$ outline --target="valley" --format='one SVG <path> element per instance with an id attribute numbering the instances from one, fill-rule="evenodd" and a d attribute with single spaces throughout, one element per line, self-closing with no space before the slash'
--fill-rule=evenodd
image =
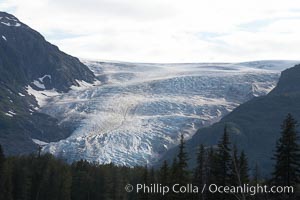
<path id="1" fill-rule="evenodd" d="M 83 81 L 78 81 L 79 86 L 72 86 L 69 92 L 53 96 L 49 96 L 45 105 L 41 107 L 40 111 L 59 119 L 60 123 L 69 126 L 74 130 L 71 136 L 63 140 L 44 144 L 43 151 L 49 152 L 70 162 L 75 160 L 84 159 L 92 162 L 107 163 L 113 162 L 118 165 L 125 165 L 130 166 L 151 164 L 155 162 L 169 149 L 178 144 L 180 136 L 183 133 L 186 139 L 190 138 L 199 128 L 211 125 L 219 120 L 239 105 L 255 97 L 267 94 L 277 84 L 281 69 L 293 66 L 293 62 L 260 62 L 232 64 L 208 64 L 204 63 L 194 64 L 153 64 L 114 62 L 103 62 L 83 61 L 94 73 L 98 79 L 94 84 L 89 84 Z M 46 91 L 38 91 L 42 93 Z"/>

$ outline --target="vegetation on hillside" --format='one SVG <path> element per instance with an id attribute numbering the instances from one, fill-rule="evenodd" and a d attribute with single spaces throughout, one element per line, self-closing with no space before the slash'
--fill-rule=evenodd
<path id="1" fill-rule="evenodd" d="M 275 163 L 272 177 L 266 178 L 260 176 L 258 164 L 254 169 L 249 169 L 247 155 L 230 142 L 230 135 L 226 127 L 217 147 L 205 147 L 200 144 L 197 153 L 197 167 L 191 171 L 188 167 L 189 156 L 186 152 L 184 139 L 182 135 L 178 153 L 171 165 L 166 162 L 158 169 L 137 166 L 133 168 L 105 164 L 91 163 L 83 160 L 69 164 L 49 154 L 13 157 L 5 157 L 0 144 L 0 200 L 100 200 L 130 200 L 183 199 L 200 199 L 205 200 L 232 199 L 295 199 L 299 198 L 300 169 L 300 159 L 299 136 L 296 128 L 298 122 L 289 114 L 282 124 L 281 136 L 276 145 L 274 156 Z M 258 184 L 272 186 L 293 186 L 295 190 L 291 193 L 283 193 L 279 194 L 263 193 L 253 195 L 249 193 L 213 193 L 206 188 L 212 184 L 223 186 L 254 186 Z M 170 191 L 162 195 L 162 192 L 142 190 L 137 192 L 136 188 L 137 184 L 143 184 L 153 188 L 154 184 L 158 187 L 168 186 L 170 188 L 176 184 L 187 187 L 199 187 L 199 192 L 187 192 L 180 194 Z M 134 187 L 132 192 L 126 192 L 125 187 L 128 183 Z"/>

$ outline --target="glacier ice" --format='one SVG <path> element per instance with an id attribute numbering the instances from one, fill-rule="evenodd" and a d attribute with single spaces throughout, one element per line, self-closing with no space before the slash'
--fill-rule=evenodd
<path id="1" fill-rule="evenodd" d="M 79 87 L 74 87 L 67 93 L 50 97 L 40 110 L 59 119 L 61 123 L 67 123 L 72 124 L 74 131 L 71 136 L 61 141 L 45 144 L 42 150 L 71 161 L 85 159 L 92 162 L 107 163 L 113 162 L 118 165 L 126 165 L 130 166 L 150 164 L 156 161 L 160 156 L 179 142 L 180 134 L 184 134 L 186 139 L 191 137 L 199 128 L 210 125 L 219 120 L 240 104 L 254 97 L 267 94 L 276 84 L 279 77 L 280 71 L 276 62 L 266 63 L 262 66 L 256 63 L 251 67 L 251 63 L 239 64 L 204 64 L 157 64 L 116 62 L 112 63 L 96 61 L 84 61 L 97 76 L 99 80 L 96 84 L 88 84 L 81 82 Z M 283 63 L 282 68 L 291 67 L 292 63 Z M 276 65 L 275 70 L 271 67 Z"/>

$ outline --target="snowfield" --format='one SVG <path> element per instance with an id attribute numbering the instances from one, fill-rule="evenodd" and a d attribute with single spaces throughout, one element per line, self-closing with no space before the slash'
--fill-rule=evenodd
<path id="1" fill-rule="evenodd" d="M 43 103 L 40 110 L 57 118 L 63 123 L 71 125 L 74 131 L 71 136 L 58 142 L 44 143 L 43 151 L 48 152 L 71 161 L 82 159 L 94 162 L 105 163 L 113 162 L 118 165 L 125 165 L 129 166 L 150 164 L 154 162 L 165 152 L 179 142 L 180 134 L 184 134 L 185 138 L 189 138 L 201 127 L 208 126 L 217 121 L 230 112 L 240 104 L 254 97 L 267 94 L 277 83 L 281 70 L 293 66 L 294 62 L 275 61 L 232 64 L 154 64 L 115 62 L 100 62 L 84 61 L 97 76 L 99 80 L 95 84 L 79 83 L 80 87 L 74 87 L 67 93 L 52 96 L 48 95 L 47 103 Z M 30 87 L 30 93 L 34 95 L 34 91 Z"/>

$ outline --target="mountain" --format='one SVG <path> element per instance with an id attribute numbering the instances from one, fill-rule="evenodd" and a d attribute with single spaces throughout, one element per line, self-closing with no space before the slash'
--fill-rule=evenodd
<path id="1" fill-rule="evenodd" d="M 92 162 L 108 163 L 112 162 L 119 165 L 126 165 L 130 166 L 150 164 L 154 163 L 168 150 L 179 142 L 180 134 L 184 133 L 186 138 L 190 138 L 200 128 L 208 126 L 218 121 L 239 105 L 257 96 L 265 95 L 275 87 L 282 69 L 293 66 L 296 62 L 288 61 L 266 61 L 243 63 L 197 63 L 175 64 L 162 64 L 84 61 L 102 83 L 95 86 L 84 84 L 79 87 L 73 87 L 69 92 L 48 99 L 48 104 L 41 107 L 40 111 L 56 118 L 61 122 L 73 126 L 73 132 L 71 136 L 57 142 L 52 142 L 44 146 L 43 151 L 52 153 L 57 156 L 65 158 L 70 162 L 75 160 L 86 159 Z"/>
<path id="2" fill-rule="evenodd" d="M 76 58 L 66 54 L 53 45 L 46 41 L 43 36 L 20 21 L 14 16 L 4 12 L 0 12 L 0 112 L 0 142 L 4 147 L 7 154 L 15 154 L 32 152 L 36 150 L 36 145 L 31 138 L 39 139 L 45 141 L 56 141 L 64 138 L 70 134 L 71 130 L 67 127 L 58 124 L 58 120 L 50 116 L 38 111 L 44 102 L 39 101 L 33 94 L 39 93 L 42 98 L 52 95 L 58 95 L 61 93 L 69 91 L 71 86 L 79 86 L 81 81 L 91 83 L 95 81 L 95 76 L 89 69 Z"/>
<path id="3" fill-rule="evenodd" d="M 278 84 L 268 95 L 254 98 L 236 108 L 229 114 L 223 118 L 217 123 L 209 127 L 200 129 L 197 132 L 191 139 L 187 141 L 187 149 L 189 153 L 191 166 L 195 166 L 195 162 L 196 158 L 195 154 L 199 144 L 210 145 L 215 145 L 223 133 L 223 130 L 226 124 L 232 143 L 234 143 L 241 149 L 245 150 L 249 158 L 252 169 L 257 162 L 263 175 L 269 175 L 273 165 L 272 157 L 275 149 L 276 142 L 280 135 L 282 121 L 284 120 L 288 113 L 291 113 L 295 119 L 300 120 L 300 65 L 295 66 L 282 72 Z M 172 158 L 178 149 L 176 147 L 165 154 L 162 160 Z"/>
<path id="4" fill-rule="evenodd" d="M 107 163 L 114 162 L 115 164 L 132 166 L 150 164 L 154 163 L 171 148 L 178 144 L 181 132 L 185 134 L 186 138 L 191 138 L 199 128 L 206 127 L 220 120 L 241 104 L 259 96 L 264 96 L 275 87 L 281 70 L 293 66 L 297 61 L 259 61 L 240 63 L 204 63 L 164 64 L 88 61 L 81 61 L 60 51 L 57 47 L 49 43 L 39 34 L 10 14 L 0 12 L 0 141 L 7 154 L 21 154 L 36 151 L 38 143 L 43 145 L 43 151 L 65 158 L 69 161 L 84 159 L 94 162 Z M 286 85 L 282 90 L 293 90 L 294 85 Z M 255 112 L 253 107 L 249 112 Z M 278 96 L 275 91 L 273 97 Z"/>
<path id="5" fill-rule="evenodd" d="M 1 61 L 0 65 L 1 75 L 1 81 L 7 83 L 16 82 L 16 84 L 25 85 L 29 85 L 37 89 L 57 89 L 57 91 L 68 91 L 71 85 L 78 85 L 76 80 L 83 80 L 87 82 L 93 82 L 95 77 L 89 69 L 76 58 L 62 52 L 55 46 L 46 41 L 43 36 L 18 20 L 18 19 L 9 14 L 1 12 L 0 15 L 1 47 L 0 51 L 1 55 Z"/>

